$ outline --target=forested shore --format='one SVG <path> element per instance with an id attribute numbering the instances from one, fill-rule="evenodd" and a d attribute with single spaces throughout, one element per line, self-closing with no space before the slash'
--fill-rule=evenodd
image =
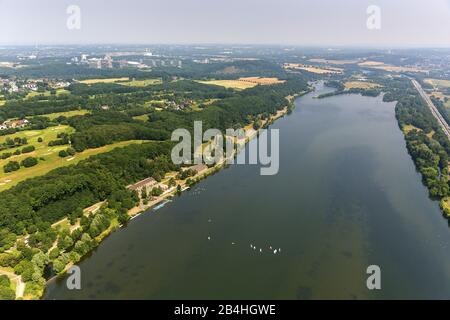
<path id="1" fill-rule="evenodd" d="M 26 283 L 25 296 L 29 298 L 41 297 L 45 286 L 45 272 L 49 268 L 56 274 L 63 272 L 69 264 L 78 262 L 81 258 L 96 247 L 103 237 L 113 229 L 129 220 L 128 210 L 136 206 L 140 196 L 124 187 L 130 184 L 148 177 L 164 177 L 166 173 L 181 170 L 170 161 L 170 153 L 174 143 L 169 141 L 171 132 L 179 127 L 193 131 L 193 121 L 202 121 L 204 130 L 211 128 L 223 130 L 227 128 L 240 128 L 259 121 L 268 119 L 288 104 L 286 97 L 308 90 L 308 84 L 302 79 L 292 79 L 284 83 L 263 88 L 259 86 L 239 92 L 230 92 L 226 89 L 207 86 L 190 81 L 181 81 L 174 84 L 165 85 L 164 91 L 185 92 L 191 97 L 195 94 L 207 98 L 218 98 L 216 102 L 206 108 L 195 112 L 166 110 L 150 113 L 148 121 L 134 120 L 135 111 L 131 112 L 132 108 L 123 109 L 121 104 L 112 104 L 109 110 L 92 109 L 90 114 L 58 119 L 62 123 L 68 124 L 76 130 L 69 138 L 72 146 L 77 152 L 121 141 L 134 140 L 154 140 L 140 144 L 134 144 L 91 157 L 75 165 L 56 169 L 44 175 L 26 180 L 0 194 L 0 266 L 21 276 L 22 281 Z M 86 215 L 83 209 L 103 201 L 105 205 L 95 214 Z M 19 109 L 27 115 L 35 113 L 38 109 L 30 110 L 25 102 Z M 13 104 L 5 106 L 5 116 L 16 115 Z M 54 224 L 67 218 L 68 224 Z M 44 108 L 38 112 L 47 113 L 48 109 Z M 74 102 L 73 109 L 79 104 Z"/>

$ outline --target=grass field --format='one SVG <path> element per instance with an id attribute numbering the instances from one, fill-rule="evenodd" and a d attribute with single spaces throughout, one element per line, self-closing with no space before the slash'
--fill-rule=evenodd
<path id="1" fill-rule="evenodd" d="M 161 79 L 145 79 L 143 80 L 134 80 L 123 82 L 118 82 L 116 83 L 122 85 L 126 86 L 143 87 L 151 85 L 159 84 L 163 83 Z"/>
<path id="2" fill-rule="evenodd" d="M 450 88 L 450 80 L 432 79 L 425 79 L 424 81 L 429 84 L 433 85 L 434 87 L 443 88 Z"/>
<path id="3" fill-rule="evenodd" d="M 347 81 L 349 82 L 345 82 L 344 85 L 346 89 L 370 89 L 380 87 L 380 85 L 375 83 L 362 81 Z"/>
<path id="4" fill-rule="evenodd" d="M 405 125 L 402 127 L 402 131 L 405 133 L 407 133 L 413 130 L 423 131 L 421 129 L 416 127 L 412 125 Z"/>
<path id="5" fill-rule="evenodd" d="M 426 72 L 428 71 L 420 68 L 405 66 L 400 66 L 388 65 L 382 62 L 374 61 L 365 61 L 357 64 L 362 67 L 367 67 L 375 69 L 378 69 L 391 72 L 417 72 L 415 73 L 422 72 Z"/>
<path id="6" fill-rule="evenodd" d="M 113 83 L 118 82 L 129 81 L 129 77 L 123 77 L 119 78 L 114 78 L 96 79 L 89 79 L 78 81 L 80 83 L 86 84 L 105 83 Z"/>
<path id="7" fill-rule="evenodd" d="M 80 153 L 77 153 L 74 157 L 62 158 L 58 156 L 59 151 L 67 148 L 68 146 L 47 147 L 48 140 L 44 140 L 43 143 L 38 143 L 36 139 L 40 136 L 50 138 L 58 132 L 70 131 L 68 126 L 60 126 L 65 128 L 60 128 L 52 133 L 48 132 L 36 135 L 29 139 L 30 145 L 35 145 L 36 149 L 34 152 L 18 156 L 14 156 L 4 160 L 0 160 L 0 192 L 10 188 L 20 182 L 30 178 L 43 175 L 54 169 L 65 166 L 75 164 L 82 160 L 94 155 L 110 151 L 118 147 L 123 147 L 135 143 L 142 143 L 145 141 L 137 140 L 125 141 L 116 143 L 93 149 L 88 149 Z M 29 156 L 42 157 L 46 160 L 39 160 L 39 163 L 35 167 L 25 168 L 22 167 L 17 171 L 6 174 L 3 171 L 3 167 L 9 160 L 20 161 Z"/>
<path id="8" fill-rule="evenodd" d="M 25 99 L 28 99 L 37 96 L 42 96 L 49 97 L 51 96 L 51 92 L 48 90 L 44 92 L 39 92 L 33 91 L 29 92 L 25 97 Z M 70 91 L 69 91 L 65 89 L 57 89 L 56 92 L 56 96 L 59 96 L 65 94 L 70 94 Z"/>
<path id="9" fill-rule="evenodd" d="M 145 115 L 135 116 L 134 115 L 133 119 L 138 120 L 144 121 L 148 121 L 149 117 L 149 115 L 147 114 L 143 114 Z"/>
<path id="10" fill-rule="evenodd" d="M 405 135 L 406 134 L 411 131 L 414 130 L 421 131 L 423 130 L 419 128 L 414 126 L 415 125 L 405 125 L 401 128 Z M 435 132 L 436 131 L 432 130 L 430 132 L 426 134 L 428 137 L 428 138 L 432 139 Z"/>
<path id="11" fill-rule="evenodd" d="M 64 112 L 59 112 L 47 114 L 39 115 L 41 117 L 46 117 L 50 119 L 51 120 L 58 118 L 60 116 L 70 117 L 80 115 L 84 115 L 88 113 L 90 113 L 90 111 L 82 109 L 80 110 L 76 110 Z"/>

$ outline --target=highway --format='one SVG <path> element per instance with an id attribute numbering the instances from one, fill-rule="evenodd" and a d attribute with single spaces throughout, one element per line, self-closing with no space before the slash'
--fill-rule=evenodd
<path id="1" fill-rule="evenodd" d="M 424 91 L 420 84 L 414 79 L 411 79 L 412 82 L 414 86 L 428 106 L 431 112 L 438 122 L 446 136 L 450 141 L 450 127 L 440 113 L 436 107 L 431 100 Z"/>

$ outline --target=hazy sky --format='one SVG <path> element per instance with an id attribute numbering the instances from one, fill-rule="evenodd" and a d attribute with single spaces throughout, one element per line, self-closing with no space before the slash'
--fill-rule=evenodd
<path id="1" fill-rule="evenodd" d="M 380 46 L 443 46 L 450 47 L 450 0 L 120 0 L 0 0 L 0 44 L 120 43 L 234 43 L 267 44 Z M 369 5 L 377 5 L 381 10 L 381 30 L 369 30 L 366 25 L 368 15 L 366 11 Z M 67 29 L 67 20 L 69 16 L 66 11 L 69 5 L 79 5 L 82 28 L 73 30 Z"/>

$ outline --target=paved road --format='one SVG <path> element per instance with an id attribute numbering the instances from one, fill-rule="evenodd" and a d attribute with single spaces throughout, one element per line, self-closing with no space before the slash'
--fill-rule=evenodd
<path id="1" fill-rule="evenodd" d="M 440 113 L 436 107 L 428 96 L 424 91 L 420 84 L 414 79 L 411 79 L 414 86 L 417 90 L 430 109 L 431 112 L 438 122 L 446 136 L 450 141 L 450 127 Z"/>

